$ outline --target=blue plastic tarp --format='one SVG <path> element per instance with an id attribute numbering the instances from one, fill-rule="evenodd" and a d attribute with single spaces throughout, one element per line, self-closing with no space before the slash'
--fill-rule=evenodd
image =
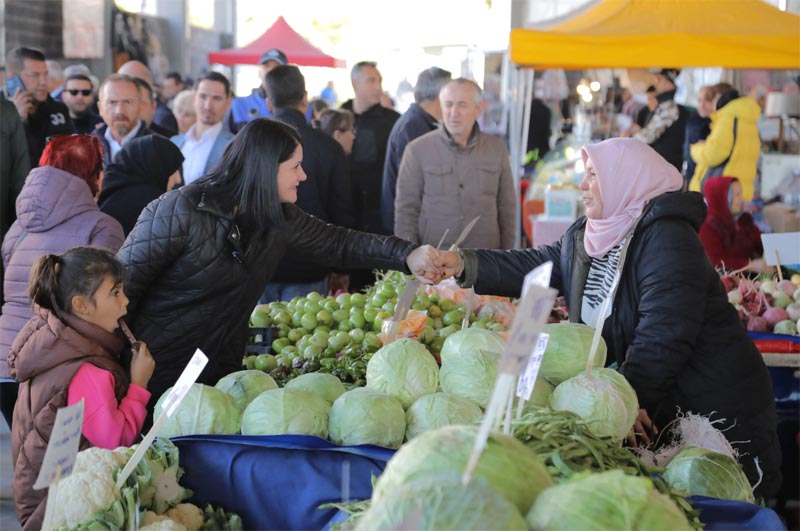
<path id="1" fill-rule="evenodd" d="M 336 509 L 318 510 L 321 504 L 342 501 L 343 497 L 356 500 L 371 498 L 372 488 L 371 477 L 382 472 L 393 451 L 373 446 L 342 447 L 325 440 L 310 436 L 191 436 L 172 439 L 180 451 L 180 462 L 186 473 L 180 483 L 194 491 L 193 503 L 202 507 L 207 503 L 218 505 L 241 516 L 246 529 L 271 530 L 322 530 L 336 514 Z M 350 480 L 344 485 L 343 477 L 348 475 Z"/>
<path id="2" fill-rule="evenodd" d="M 180 462 L 186 473 L 180 483 L 194 491 L 193 502 L 201 506 L 209 502 L 241 515 L 246 529 L 273 530 L 322 530 L 334 519 L 343 520 L 336 509 L 319 509 L 320 505 L 345 499 L 358 500 L 372 497 L 372 475 L 379 476 L 395 451 L 372 446 L 342 447 L 325 440 L 309 436 L 192 436 L 172 439 L 180 450 Z M 702 511 L 700 517 L 707 530 L 781 530 L 786 529 L 775 512 L 752 504 L 694 496 L 690 501 Z"/>

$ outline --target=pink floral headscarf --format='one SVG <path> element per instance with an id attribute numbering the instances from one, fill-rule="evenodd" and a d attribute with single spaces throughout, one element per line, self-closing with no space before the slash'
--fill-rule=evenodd
<path id="1" fill-rule="evenodd" d="M 614 138 L 596 144 L 583 146 L 582 155 L 585 164 L 590 159 L 594 166 L 597 176 L 603 208 L 602 219 L 588 219 L 584 236 L 584 245 L 589 256 L 596 258 L 604 257 L 610 250 L 621 242 L 639 219 L 649 201 L 667 192 L 681 190 L 683 178 L 676 168 L 670 164 L 647 144 L 634 139 Z"/>

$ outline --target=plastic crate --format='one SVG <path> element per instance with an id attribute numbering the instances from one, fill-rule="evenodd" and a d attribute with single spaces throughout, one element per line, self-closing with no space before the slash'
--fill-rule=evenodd
<path id="1" fill-rule="evenodd" d="M 275 337 L 275 329 L 271 327 L 251 327 L 249 330 L 249 339 L 245 350 L 247 354 L 263 354 L 270 353 L 271 349 L 271 345 Z"/>

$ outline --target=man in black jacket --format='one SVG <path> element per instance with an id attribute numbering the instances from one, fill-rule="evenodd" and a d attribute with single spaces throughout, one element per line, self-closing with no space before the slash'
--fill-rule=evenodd
<path id="1" fill-rule="evenodd" d="M 346 157 L 342 148 L 333 138 L 309 126 L 306 121 L 307 96 L 304 77 L 296 65 L 278 65 L 265 75 L 267 102 L 273 118 L 296 128 L 302 138 L 303 150 L 302 168 L 308 179 L 299 186 L 296 205 L 307 213 L 328 222 L 345 227 L 354 227 L 356 220 L 353 204 Z M 289 300 L 296 296 L 304 296 L 313 290 L 326 295 L 329 289 L 328 278 L 329 269 L 310 263 L 306 258 L 290 251 L 281 262 L 266 289 L 262 301 Z M 330 285 L 333 290 L 346 286 Z"/>
<path id="2" fill-rule="evenodd" d="M 96 128 L 103 123 L 102 117 L 92 111 L 92 105 L 94 100 L 92 83 L 90 78 L 83 74 L 73 74 L 66 78 L 61 95 L 62 100 L 69 110 L 69 114 L 75 128 L 76 133 L 85 134 L 92 134 Z"/>
<path id="3" fill-rule="evenodd" d="M 389 136 L 386 157 L 383 172 L 383 177 L 381 201 L 381 212 L 384 228 L 391 234 L 394 230 L 394 205 L 398 171 L 407 144 L 413 140 L 437 128 L 442 117 L 441 105 L 439 99 L 439 93 L 444 85 L 451 80 L 451 72 L 436 67 L 432 67 L 421 72 L 418 77 L 414 91 L 415 102 L 408 109 L 395 123 Z"/>
<path id="4" fill-rule="evenodd" d="M 356 199 L 355 203 L 359 216 L 357 228 L 362 231 L 381 234 L 392 234 L 384 228 L 380 212 L 383 170 L 387 151 L 388 140 L 393 126 L 400 116 L 396 111 L 381 106 L 382 86 L 382 78 L 375 62 L 365 62 L 355 64 L 351 72 L 351 79 L 355 94 L 355 98 L 344 103 L 341 107 L 354 113 L 356 134 L 350 159 L 351 177 Z"/>
<path id="5" fill-rule="evenodd" d="M 10 78 L 18 76 L 23 85 L 24 90 L 15 90 L 15 94 L 8 94 L 7 97 L 13 102 L 24 125 L 28 146 L 31 164 L 36 167 L 49 137 L 73 133 L 74 131 L 67 107 L 62 103 L 56 101 L 50 96 L 47 85 L 47 69 L 44 53 L 31 48 L 19 47 L 11 51 L 7 57 L 7 76 Z"/>

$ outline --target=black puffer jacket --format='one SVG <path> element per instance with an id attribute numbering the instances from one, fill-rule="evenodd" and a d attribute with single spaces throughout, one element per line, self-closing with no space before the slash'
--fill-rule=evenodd
<path id="1" fill-rule="evenodd" d="M 360 233 L 326 224 L 291 205 L 284 205 L 285 225 L 262 233 L 248 234 L 241 225 L 238 230 L 230 208 L 201 181 L 165 194 L 147 206 L 118 254 L 128 273 L 125 291 L 130 300 L 127 319 L 136 337 L 146 342 L 156 362 L 156 369 L 147 387 L 153 396 L 150 406 L 175 382 L 196 349 L 200 348 L 210 359 L 198 382 L 214 385 L 220 377 L 240 369 L 248 332 L 248 318 L 278 264 L 289 248 L 305 255 L 310 259 L 336 267 L 394 269 L 406 271 L 405 259 L 414 246 L 398 238 Z"/>
<path id="2" fill-rule="evenodd" d="M 734 426 L 724 433 L 731 442 L 751 441 L 747 444 L 736 444 L 740 451 L 750 454 L 741 460 L 752 482 L 758 478 L 752 457 L 757 456 L 765 476 L 758 493 L 768 496 L 780 487 L 780 452 L 776 432 L 776 416 L 770 375 L 759 353 L 741 325 L 716 272 L 707 257 L 697 234 L 707 212 L 701 194 L 676 192 L 662 195 L 651 202 L 636 228 L 610 316 L 604 327 L 603 335 L 608 347 L 610 361 L 618 361 L 620 369 L 636 391 L 642 408 L 646 409 L 659 427 L 663 427 L 675 416 L 677 408 L 728 420 L 723 428 Z M 533 250 L 501 251 L 465 251 L 464 285 L 474 284 L 477 292 L 518 297 L 524 275 L 536 266 L 549 260 L 554 264 L 551 285 L 566 297 L 572 322 L 580 322 L 581 300 L 591 260 L 583 245 L 585 218 L 581 218 L 567 232 L 559 242 Z"/>

